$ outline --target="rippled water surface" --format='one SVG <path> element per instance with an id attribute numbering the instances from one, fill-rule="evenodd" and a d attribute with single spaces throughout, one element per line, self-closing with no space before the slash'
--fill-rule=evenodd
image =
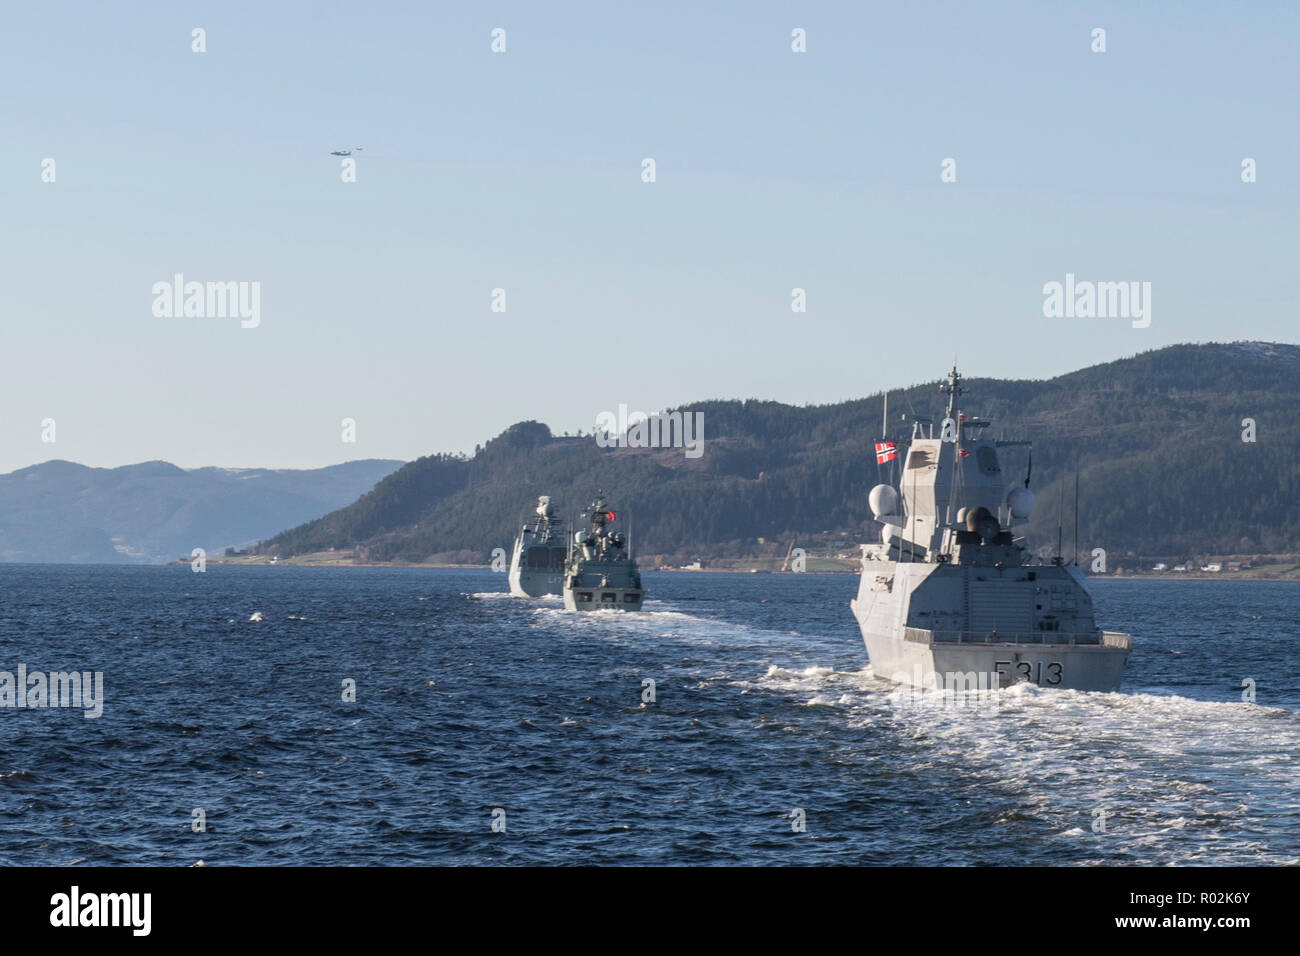
<path id="1" fill-rule="evenodd" d="M 843 575 L 647 574 L 647 613 L 573 615 L 554 601 L 527 602 L 503 596 L 504 575 L 483 571 L 210 567 L 143 568 L 0 566 L 0 671 L 102 670 L 106 697 L 102 718 L 87 720 L 79 710 L 0 709 L 0 862 L 12 864 L 127 863 L 192 864 L 623 863 L 1082 864 L 1102 862 L 1232 864 L 1300 862 L 1300 586 L 1271 582 L 1101 581 L 1093 587 L 1101 624 L 1135 635 L 1124 692 L 1106 695 L 1016 687 L 977 707 L 927 707 L 873 676 L 848 607 L 857 579 Z M 1255 682 L 1256 704 L 1241 701 L 1246 677 Z M 343 681 L 356 681 L 356 703 L 342 701 Z M 191 829 L 196 807 L 206 814 L 207 832 Z M 646 678 L 655 680 L 656 702 L 641 700 Z M 791 829 L 796 807 L 806 816 L 805 832 Z"/>

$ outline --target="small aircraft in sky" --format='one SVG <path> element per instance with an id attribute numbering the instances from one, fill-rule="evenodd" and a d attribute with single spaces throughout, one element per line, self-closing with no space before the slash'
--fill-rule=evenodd
<path id="1" fill-rule="evenodd" d="M 358 146 L 353 149 L 331 151 L 329 155 L 344 157 L 351 156 L 354 151 L 359 152 L 363 150 L 363 147 Z"/>

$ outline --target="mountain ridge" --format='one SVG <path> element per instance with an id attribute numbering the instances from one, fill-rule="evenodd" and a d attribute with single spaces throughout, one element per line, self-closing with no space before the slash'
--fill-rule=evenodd
<path id="1" fill-rule="evenodd" d="M 520 421 L 480 447 L 474 455 L 429 455 L 403 466 L 352 504 L 266 539 L 256 550 L 288 556 L 351 548 L 361 561 L 484 560 L 493 547 L 509 549 L 514 533 L 539 494 L 549 494 L 568 518 L 603 486 L 613 506 L 634 514 L 639 553 L 653 555 L 764 555 L 791 538 L 856 543 L 877 539 L 879 528 L 868 509 L 867 492 L 885 476 L 875 461 L 884 392 L 839 403 L 799 407 L 755 399 L 701 401 L 676 410 L 704 413 L 706 448 L 700 459 L 685 459 L 682 449 L 598 448 L 592 437 L 557 436 L 538 421 Z M 1300 485 L 1300 427 L 1291 412 L 1300 396 L 1300 346 L 1282 343 L 1240 342 L 1167 346 L 1044 379 L 965 378 L 964 410 L 991 421 L 994 436 L 1033 440 L 1033 480 L 1039 502 L 1025 538 L 1040 555 L 1054 550 L 1057 534 L 1061 493 L 1073 502 L 1072 474 L 1080 472 L 1080 550 L 1163 555 L 1295 550 L 1300 542 L 1300 506 L 1289 490 Z M 937 388 L 943 367 L 932 381 L 890 391 L 891 437 L 905 437 L 917 415 L 941 419 L 945 400 Z M 1029 465 L 1009 448 L 1003 462 L 1008 484 Z M 1258 441 L 1241 441 L 1244 418 L 1256 419 Z"/>
<path id="2" fill-rule="evenodd" d="M 102 469 L 57 458 L 0 475 L 0 561 L 39 563 L 160 563 L 189 553 L 197 546 L 210 551 L 253 543 L 290 520 L 305 520 L 344 505 L 404 463 L 395 460 L 363 459 L 317 469 L 241 469 L 237 475 L 214 466 L 185 470 L 161 459 Z"/>

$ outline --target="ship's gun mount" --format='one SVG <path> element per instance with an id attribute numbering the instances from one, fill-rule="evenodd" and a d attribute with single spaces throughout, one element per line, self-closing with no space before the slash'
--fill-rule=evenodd
<path id="1" fill-rule="evenodd" d="M 986 507 L 981 506 L 971 509 L 962 508 L 958 513 L 958 522 L 964 524 L 967 531 L 976 534 L 982 540 L 987 542 L 995 540 L 1002 531 L 1001 525 L 997 518 Z"/>

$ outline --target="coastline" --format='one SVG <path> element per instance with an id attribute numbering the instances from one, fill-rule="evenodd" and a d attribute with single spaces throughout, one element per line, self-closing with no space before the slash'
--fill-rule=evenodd
<path id="1" fill-rule="evenodd" d="M 355 560 L 347 553 L 321 554 L 317 553 L 283 559 L 275 562 L 264 556 L 209 557 L 206 564 L 217 566 L 375 568 L 408 568 L 490 570 L 492 565 L 481 563 L 419 562 L 380 562 Z M 1281 581 L 1300 582 L 1300 564 L 1283 570 L 1261 568 L 1229 572 L 1177 572 L 1086 575 L 1087 581 Z M 798 572 L 746 567 L 666 568 L 644 567 L 643 572 L 682 574 L 762 574 L 789 575 L 799 573 L 860 575 L 860 565 L 828 559 L 812 561 L 808 562 L 823 565 Z M 191 564 L 191 559 L 178 559 L 171 564 Z"/>

